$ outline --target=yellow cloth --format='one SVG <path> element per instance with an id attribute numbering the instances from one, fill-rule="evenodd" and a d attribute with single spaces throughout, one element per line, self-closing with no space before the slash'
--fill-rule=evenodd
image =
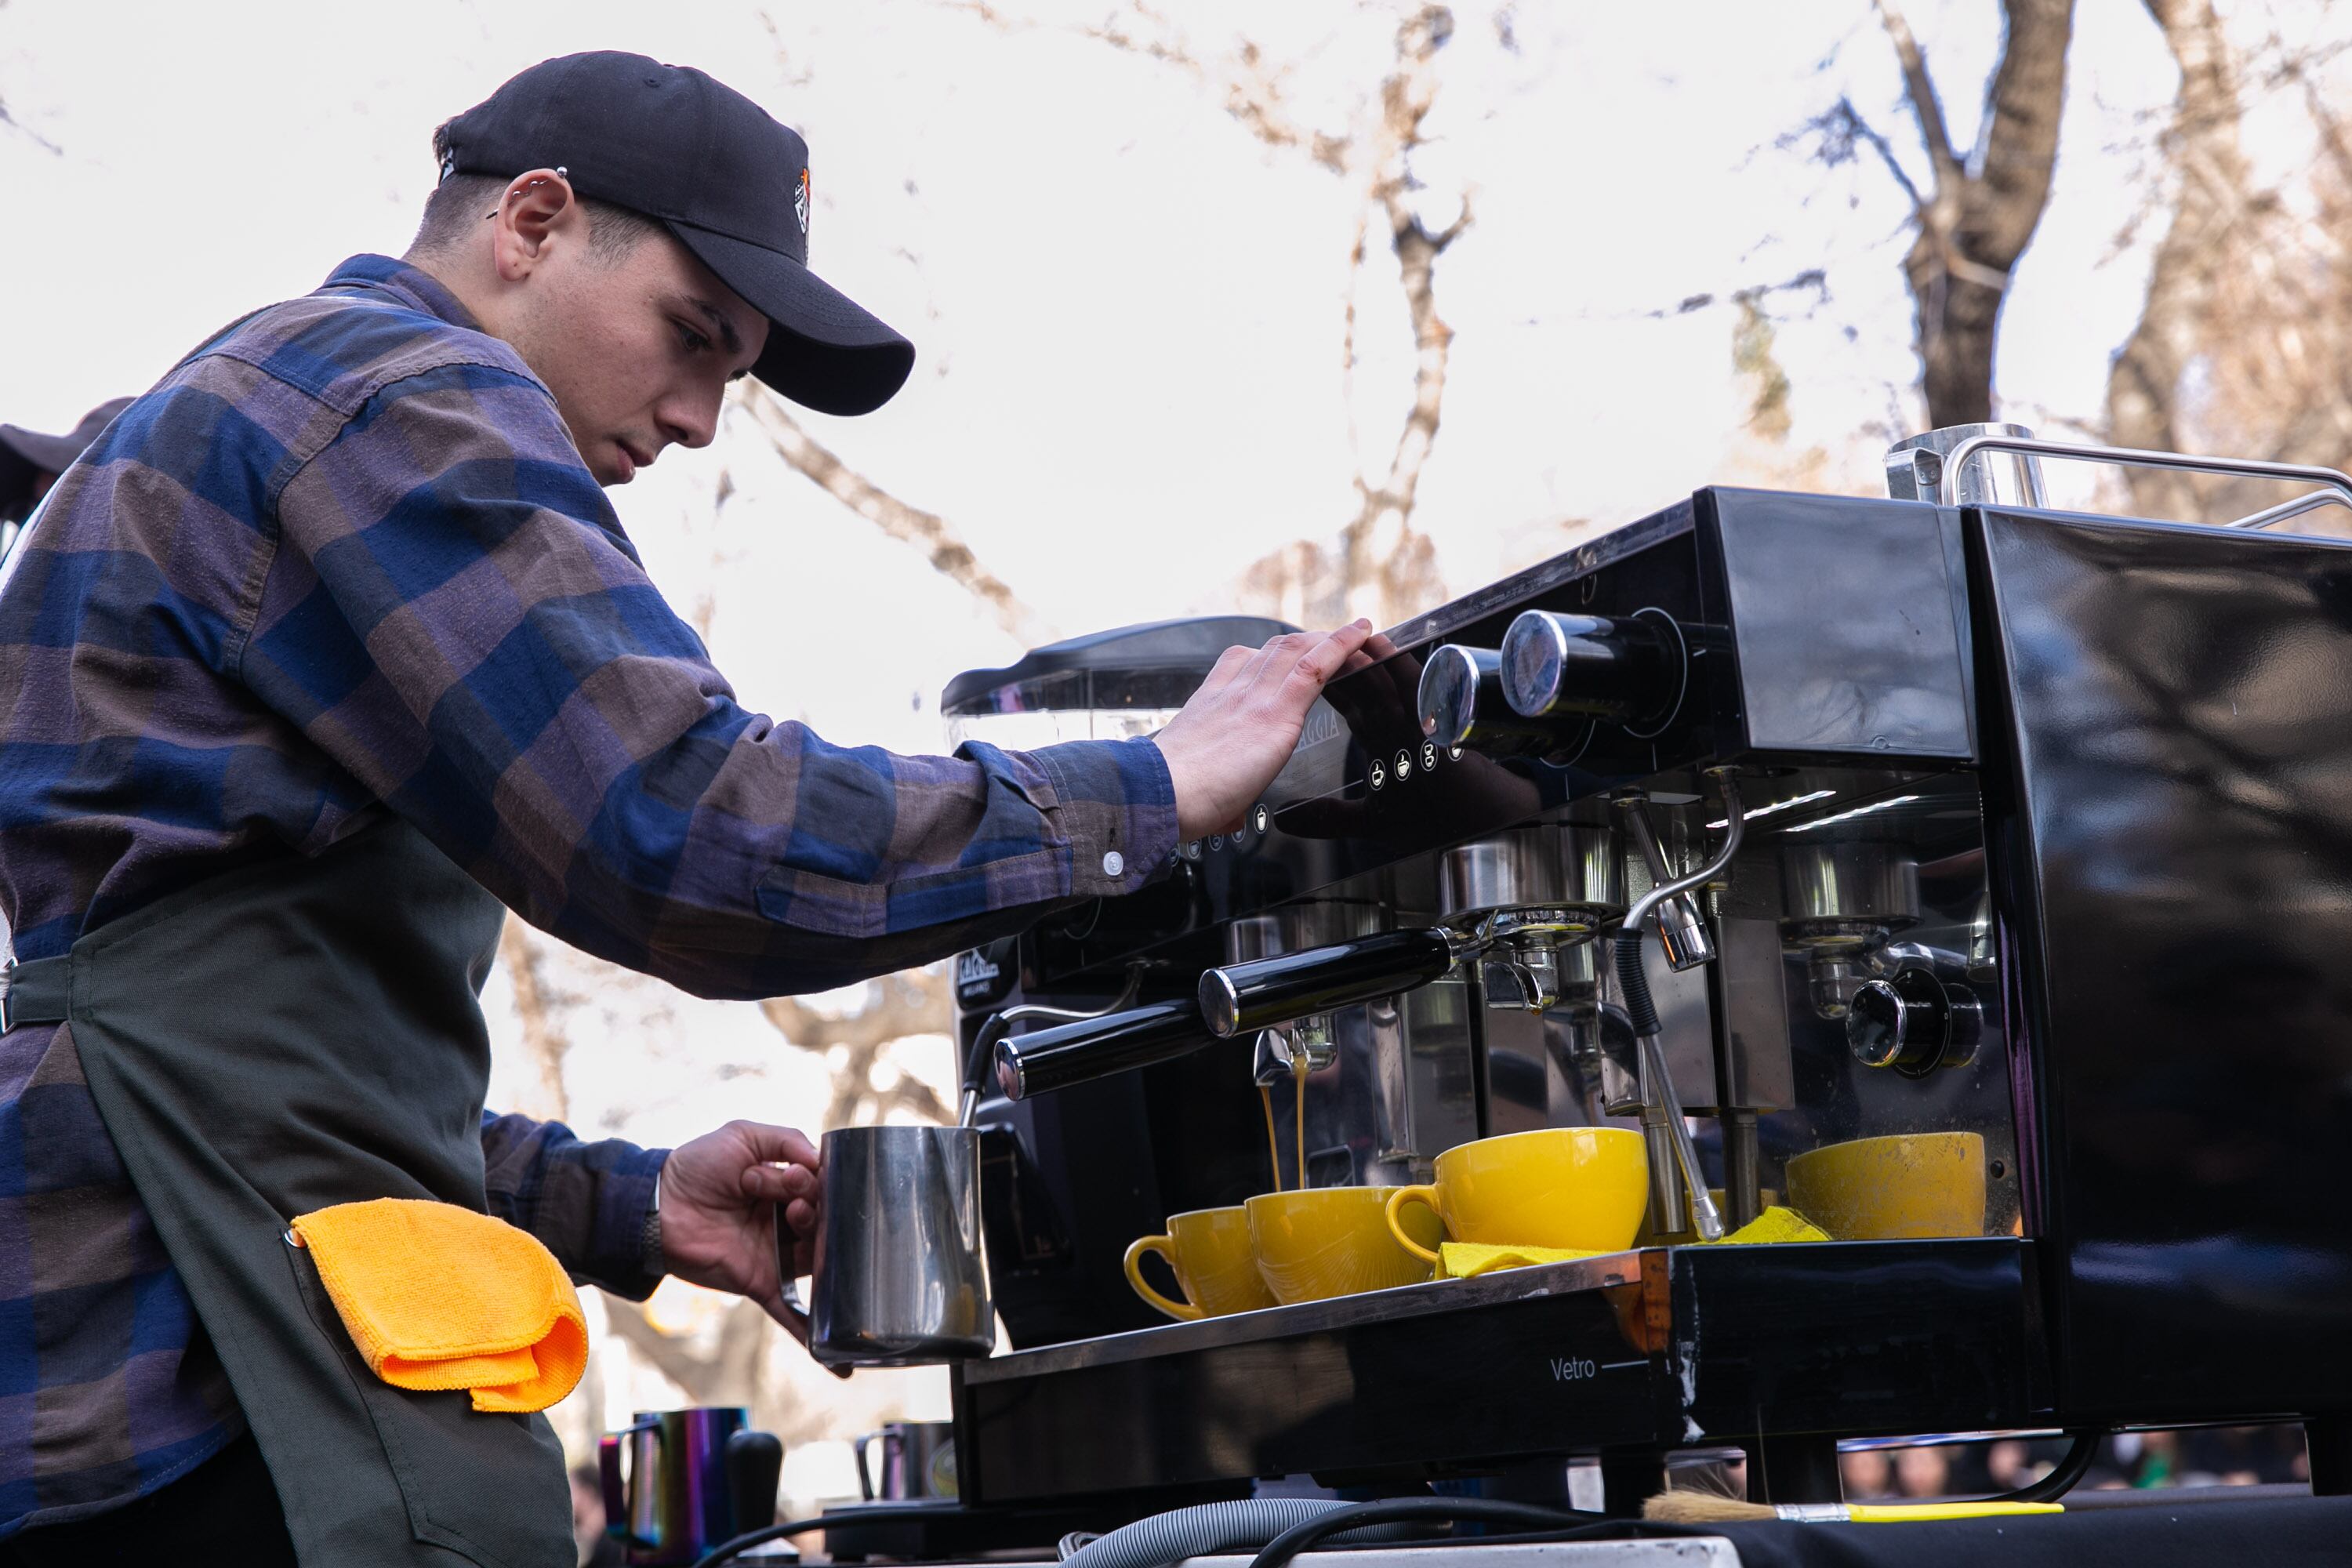
<path id="1" fill-rule="evenodd" d="M 1722 1237 L 1719 1244 L 1756 1244 L 1827 1241 L 1832 1239 L 1826 1232 L 1812 1224 L 1794 1209 L 1776 1205 L 1765 1208 L 1759 1215 L 1747 1226 Z"/>
<path id="2" fill-rule="evenodd" d="M 322 1282 L 362 1359 L 384 1383 L 414 1390 L 470 1389 L 477 1411 L 533 1413 L 558 1403 L 579 1383 L 587 1358 L 584 1321 L 574 1288 L 554 1257 L 536 1237 L 502 1221 L 451 1204 L 419 1200 L 381 1199 L 336 1205 L 299 1216 L 291 1228 L 311 1255 Z"/>
<path id="3" fill-rule="evenodd" d="M 1595 1251 L 1450 1242 L 1442 1243 L 1440 1278 L 1465 1279 L 1494 1271 L 1603 1256 Z M 1828 1241 L 1830 1237 L 1792 1209 L 1771 1205 L 1743 1228 L 1724 1237 L 1717 1245 Z"/>
<path id="4" fill-rule="evenodd" d="M 1441 1244 L 1441 1277 L 1465 1279 L 1494 1271 L 1580 1259 L 1608 1255 L 1600 1251 L 1451 1242 Z"/>

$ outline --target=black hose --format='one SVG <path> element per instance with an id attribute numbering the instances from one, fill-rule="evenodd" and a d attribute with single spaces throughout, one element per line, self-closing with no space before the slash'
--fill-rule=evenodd
<path id="1" fill-rule="evenodd" d="M 836 1514 L 788 1521 L 749 1531 L 721 1542 L 694 1561 L 693 1568 L 711 1568 L 730 1561 L 751 1547 L 778 1539 L 818 1530 L 876 1524 L 892 1524 L 937 1521 L 961 1510 L 934 1505 L 897 1508 L 868 1507 L 850 1514 Z"/>
<path id="2" fill-rule="evenodd" d="M 1613 956 L 1622 1000 L 1636 1040 L 1660 1033 L 1661 1023 L 1654 1004 L 1642 961 L 1643 934 L 1637 928 L 1621 927 L 1613 941 Z"/>
<path id="3" fill-rule="evenodd" d="M 1334 1500 L 1290 1498 L 1250 1498 L 1195 1505 L 1147 1516 L 1085 1542 L 1064 1557 L 1061 1568 L 1167 1568 L 1194 1559 L 1255 1551 L 1300 1523 L 1352 1506 Z M 1402 1539 L 1410 1532 L 1403 1525 L 1375 1525 L 1352 1528 L 1339 1540 L 1367 1543 Z"/>
<path id="4" fill-rule="evenodd" d="M 2055 1501 L 2082 1479 L 2096 1455 L 2100 1442 L 2106 1434 L 2103 1428 L 2070 1432 L 2073 1446 L 2052 1470 L 2039 1479 L 2019 1489 L 1978 1500 L 1992 1502 L 2015 1502 L 2036 1503 Z"/>
<path id="5" fill-rule="evenodd" d="M 1297 1554 L 1330 1536 L 1374 1523 L 1428 1521 L 1475 1521 L 1520 1525 L 1543 1530 L 1572 1528 L 1605 1520 L 1605 1515 L 1503 1500 L 1469 1498 L 1411 1497 L 1378 1500 L 1335 1509 L 1293 1526 L 1274 1538 L 1254 1558 L 1249 1568 L 1286 1568 Z"/>
<path id="6" fill-rule="evenodd" d="M 992 1065 L 995 1046 L 1009 1033 L 1009 1026 L 1002 1011 L 988 1016 L 976 1031 L 972 1047 L 961 1067 L 959 1086 L 960 1095 L 980 1091 L 984 1084 Z"/>

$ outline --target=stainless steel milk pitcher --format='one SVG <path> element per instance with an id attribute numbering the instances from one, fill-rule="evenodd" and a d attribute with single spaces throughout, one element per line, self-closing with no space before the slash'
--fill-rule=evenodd
<path id="1" fill-rule="evenodd" d="M 786 1278 L 783 1303 L 799 1318 L 813 1357 L 838 1372 L 857 1365 L 922 1365 L 989 1354 L 995 1331 L 983 1260 L 979 1209 L 979 1132 L 966 1127 L 887 1126 L 839 1129 L 823 1134 L 820 1157 L 823 1199 L 809 1305 L 803 1309 L 792 1280 L 787 1232 L 779 1229 L 780 1270 Z"/>

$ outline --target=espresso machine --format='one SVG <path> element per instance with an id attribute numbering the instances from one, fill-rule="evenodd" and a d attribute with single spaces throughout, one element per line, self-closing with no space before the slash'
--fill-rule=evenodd
<path id="1" fill-rule="evenodd" d="M 1241 1494 L 1266 1477 L 1392 1486 L 1599 1457 L 1616 1507 L 1639 1500 L 1671 1449 L 1737 1445 L 1774 1501 L 1834 1499 L 1840 1437 L 2305 1419 L 2319 1490 L 2352 1490 L 2352 1224 L 2334 1161 L 2352 1126 L 2352 544 L 2263 530 L 2352 493 L 2332 471 L 2074 447 L 1992 426 L 1932 433 L 1895 449 L 1882 500 L 1715 487 L 1381 634 L 1366 664 L 1331 681 L 1282 773 L 1234 830 L 1184 845 L 1171 872 L 1140 894 L 1072 909 L 959 961 L 962 1039 L 992 1047 L 981 1100 L 983 1229 L 1006 1347 L 954 1372 L 959 1480 L 968 1504 L 1036 1507 L 1121 1497 L 1147 1508 Z M 1483 1136 L 1584 1124 L 1638 1129 L 1647 1155 L 1648 1218 L 1629 1251 L 1183 1322 L 1165 1321 L 1127 1289 L 1121 1250 L 1172 1215 L 1285 1187 L 1427 1182 L 1437 1154 Z M 958 736 L 1148 732 L 1229 646 L 1282 629 L 1230 619 L 1109 632 L 957 679 L 942 706 Z M 2051 510 L 2038 464 L 2077 458 L 2270 475 L 2304 493 L 2232 527 L 2166 524 Z M 1901 1163 L 1821 1176 L 1841 1149 L 1961 1136 L 1973 1152 L 1968 1202 L 1923 1207 Z M 1811 1209 L 1831 1240 L 1719 1246 L 1776 1201 Z"/>

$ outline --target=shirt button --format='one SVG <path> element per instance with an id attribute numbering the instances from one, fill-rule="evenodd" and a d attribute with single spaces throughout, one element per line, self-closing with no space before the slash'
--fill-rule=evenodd
<path id="1" fill-rule="evenodd" d="M 1118 851 L 1114 850 L 1105 854 L 1101 862 L 1103 874 L 1108 877 L 1118 878 L 1123 873 L 1124 866 L 1123 858 Z"/>

